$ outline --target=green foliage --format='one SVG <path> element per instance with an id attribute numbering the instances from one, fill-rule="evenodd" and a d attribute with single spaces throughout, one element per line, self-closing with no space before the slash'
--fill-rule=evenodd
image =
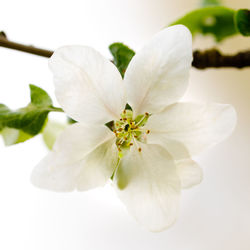
<path id="1" fill-rule="evenodd" d="M 61 109 L 53 107 L 51 98 L 49 96 L 45 91 L 38 87 L 34 85 L 30 85 L 30 90 L 31 102 L 25 107 L 14 111 L 10 109 L 4 104 L 0 104 L 0 130 L 3 137 L 6 145 L 10 145 L 21 142 L 25 141 L 36 135 L 41 132 L 42 129 L 47 120 L 48 113 L 51 111 L 61 111 Z"/>
<path id="2" fill-rule="evenodd" d="M 203 7 L 212 6 L 221 5 L 221 4 L 219 0 L 202 0 L 201 6 Z"/>
<path id="3" fill-rule="evenodd" d="M 238 33 L 234 23 L 234 18 L 235 10 L 221 6 L 210 6 L 212 7 L 207 7 L 195 10 L 187 14 L 175 22 L 170 25 L 182 24 L 188 27 L 194 37 L 197 33 L 202 33 L 203 35 L 212 34 L 218 42 L 230 36 L 234 35 Z"/>
<path id="4" fill-rule="evenodd" d="M 31 103 L 37 106 L 38 107 L 42 107 L 47 106 L 47 107 L 52 105 L 52 101 L 50 97 L 47 93 L 47 92 L 40 88 L 34 85 L 30 84 L 29 87 L 30 87 L 30 91 Z"/>
<path id="5" fill-rule="evenodd" d="M 16 129 L 12 128 L 5 127 L 1 132 L 0 132 L 3 138 L 5 145 L 8 146 L 22 142 L 23 142 L 33 137 L 33 136 L 26 133 L 21 130 Z"/>
<path id="6" fill-rule="evenodd" d="M 250 10 L 245 9 L 241 9 L 237 11 L 235 15 L 235 22 L 237 26 L 239 32 L 244 36 L 250 36 Z"/>
<path id="7" fill-rule="evenodd" d="M 48 148 L 48 149 L 52 150 L 54 144 L 58 136 L 68 125 L 53 121 L 48 121 L 43 131 L 42 136 L 43 134 L 43 139 L 45 143 Z"/>
<path id="8" fill-rule="evenodd" d="M 67 117 L 67 121 L 69 124 L 73 124 L 77 122 L 78 121 L 76 121 L 73 119 L 69 117 Z"/>
<path id="9" fill-rule="evenodd" d="M 114 43 L 110 45 L 109 48 L 110 51 L 113 56 L 114 60 L 113 61 L 116 66 L 123 77 L 128 65 L 132 58 L 135 54 L 135 52 L 131 49 L 125 45 L 121 43 Z"/>

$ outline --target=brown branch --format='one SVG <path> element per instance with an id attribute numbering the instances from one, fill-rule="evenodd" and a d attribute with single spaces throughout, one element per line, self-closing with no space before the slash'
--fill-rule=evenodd
<path id="1" fill-rule="evenodd" d="M 239 53 L 232 55 L 225 55 L 221 54 L 218 50 L 214 49 L 209 49 L 211 50 L 206 50 L 202 52 L 200 51 L 194 51 L 193 54 L 193 59 L 192 66 L 198 69 L 214 68 L 231 67 L 238 68 L 238 69 L 250 66 L 250 51 L 239 52 Z"/>
<path id="2" fill-rule="evenodd" d="M 49 58 L 53 53 L 53 51 L 43 49 L 34 47 L 32 46 L 24 45 L 19 43 L 13 42 L 7 39 L 6 35 L 4 32 L 0 32 L 0 47 L 3 47 L 20 51 L 36 55 Z"/>
<path id="3" fill-rule="evenodd" d="M 199 51 L 197 50 L 193 52 L 193 59 L 192 66 L 198 69 L 215 68 L 221 68 L 228 67 L 239 68 L 250 67 L 250 51 L 239 52 L 239 53 L 232 55 L 224 55 L 220 53 L 217 49 L 209 49 L 211 50 Z M 49 58 L 53 53 L 53 51 L 38 48 L 31 46 L 25 45 L 8 40 L 4 32 L 0 32 L 0 47 L 3 47 L 20 51 Z"/>

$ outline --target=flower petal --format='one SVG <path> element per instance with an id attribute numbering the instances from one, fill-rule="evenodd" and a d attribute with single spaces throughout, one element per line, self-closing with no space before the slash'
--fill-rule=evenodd
<path id="1" fill-rule="evenodd" d="M 49 65 L 54 75 L 55 93 L 58 101 L 69 116 L 78 121 L 88 123 L 93 123 L 104 124 L 119 117 L 126 104 L 124 85 L 121 76 L 116 67 L 99 53 L 90 47 L 78 46 L 65 46 L 56 50 L 49 61 Z"/>
<path id="2" fill-rule="evenodd" d="M 175 141 L 171 140 L 167 140 L 164 136 L 158 136 L 161 135 L 153 132 L 152 132 L 150 136 L 147 141 L 149 143 L 155 143 L 162 146 L 163 147 L 169 152 L 175 161 L 175 162 L 177 169 L 178 174 L 181 182 L 181 187 L 184 188 L 190 188 L 201 183 L 203 177 L 202 170 L 196 162 L 192 160 L 188 151 L 186 147 L 180 142 Z"/>
<path id="3" fill-rule="evenodd" d="M 170 147 L 172 143 L 182 143 L 187 148 L 190 155 L 194 155 L 209 147 L 218 143 L 223 140 L 231 134 L 236 124 L 236 113 L 234 109 L 231 105 L 221 104 L 206 104 L 184 103 L 178 103 L 167 107 L 163 112 L 151 116 L 147 123 L 147 128 L 151 131 L 147 138 L 148 143 L 156 143 L 162 145 L 165 143 Z"/>
<path id="4" fill-rule="evenodd" d="M 142 150 L 139 153 L 136 146 L 131 147 L 130 152 L 122 158 L 115 177 L 116 187 L 119 196 L 127 208 L 129 213 L 135 217 L 138 222 L 151 231 L 161 231 L 172 225 L 175 221 L 178 215 L 180 190 L 180 182 L 173 159 L 164 148 L 158 145 L 149 145 L 139 143 Z"/>
<path id="5" fill-rule="evenodd" d="M 31 179 L 32 183 L 38 187 L 56 191 L 71 191 L 75 189 L 82 191 L 99 186 L 103 186 L 111 176 L 118 160 L 118 151 L 114 143 L 115 139 L 109 129 L 103 126 L 89 126 L 81 124 L 74 124 L 69 127 L 60 135 L 55 144 L 52 151 L 37 165 L 33 171 Z"/>
<path id="6" fill-rule="evenodd" d="M 175 161 L 179 177 L 181 182 L 181 186 L 183 189 L 186 188 L 190 188 L 201 183 L 203 176 L 202 170 L 198 165 L 196 162 L 189 158 L 190 159 L 186 159 Z"/>
<path id="7" fill-rule="evenodd" d="M 188 83 L 188 77 L 192 59 L 192 36 L 189 30 L 184 25 L 177 25 L 165 29 L 154 36 L 152 40 L 133 57 L 129 65 L 125 74 L 125 85 L 127 89 L 128 102 L 132 107 L 135 115 L 142 114 L 146 112 L 151 113 L 161 112 L 166 106 L 176 102 L 185 93 Z"/>

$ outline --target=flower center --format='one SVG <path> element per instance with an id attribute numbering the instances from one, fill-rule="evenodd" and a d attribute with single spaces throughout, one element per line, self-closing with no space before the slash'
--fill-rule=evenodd
<path id="1" fill-rule="evenodd" d="M 136 140 L 137 140 L 144 143 L 146 142 L 146 136 L 150 131 L 145 129 L 144 127 L 150 115 L 147 112 L 143 115 L 138 115 L 134 120 L 133 118 L 133 114 L 132 110 L 131 110 L 125 109 L 121 115 L 121 116 L 120 120 L 114 122 L 114 127 L 113 132 L 115 133 L 116 139 L 116 143 L 117 147 L 120 152 L 125 150 L 134 145 L 134 142 L 136 145 Z M 141 151 L 141 148 L 138 148 L 139 152 Z"/>

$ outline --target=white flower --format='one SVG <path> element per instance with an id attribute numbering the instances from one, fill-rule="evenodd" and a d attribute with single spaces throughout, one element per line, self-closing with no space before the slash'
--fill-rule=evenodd
<path id="1" fill-rule="evenodd" d="M 189 30 L 180 24 L 166 29 L 155 35 L 150 42 L 134 56 L 128 67 L 123 81 L 115 66 L 92 48 L 81 46 L 69 46 L 58 48 L 49 61 L 49 65 L 54 75 L 55 91 L 57 99 L 66 113 L 79 123 L 70 126 L 59 136 L 52 150 L 38 165 L 34 170 L 32 176 L 32 182 L 39 187 L 56 191 L 72 191 L 76 189 L 82 191 L 105 185 L 112 177 L 115 189 L 130 213 L 145 227 L 153 231 L 161 231 L 173 224 L 178 215 L 179 201 L 181 188 L 188 188 L 201 182 L 202 172 L 200 168 L 190 157 L 206 148 L 219 142 L 231 134 L 236 122 L 236 115 L 234 110 L 230 105 L 212 104 L 177 103 L 187 89 L 189 72 L 192 59 L 192 38 Z M 114 120 L 113 132 L 105 124 Z M 132 107 L 133 111 L 124 109 L 127 102 Z"/>

